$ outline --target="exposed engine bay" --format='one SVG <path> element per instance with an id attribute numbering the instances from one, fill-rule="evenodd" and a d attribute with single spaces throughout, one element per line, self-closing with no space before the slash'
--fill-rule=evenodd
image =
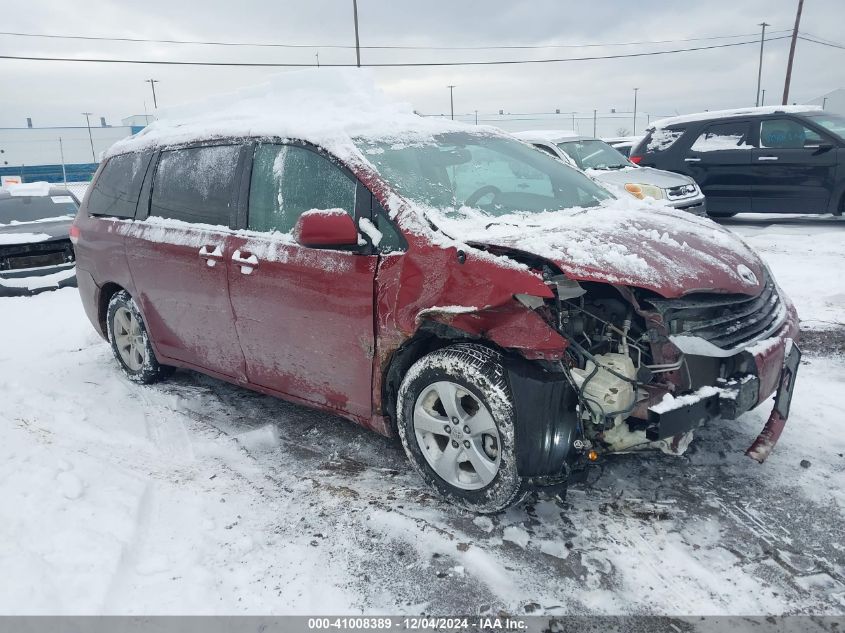
<path id="1" fill-rule="evenodd" d="M 652 449 L 674 454 L 683 454 L 691 440 L 694 428 L 712 417 L 733 418 L 756 405 L 759 389 L 752 357 L 742 349 L 713 356 L 684 354 L 672 341 L 681 321 L 667 322 L 659 309 L 669 303 L 645 291 L 606 284 L 576 282 L 547 268 L 543 274 L 556 297 L 537 307 L 570 345 L 559 367 L 576 393 L 581 451 L 613 452 Z M 685 322 L 698 325 L 703 319 L 710 319 L 710 297 L 703 295 L 695 299 L 671 303 L 686 309 Z M 729 329 L 745 328 L 745 320 L 730 321 L 730 311 L 721 307 L 719 313 Z M 746 297 L 734 298 L 718 297 L 719 304 L 734 300 L 742 305 L 751 300 Z M 746 311 L 742 319 L 758 319 L 758 311 Z M 778 325 L 772 317 L 766 326 Z M 517 296 L 527 306 L 528 298 Z"/>

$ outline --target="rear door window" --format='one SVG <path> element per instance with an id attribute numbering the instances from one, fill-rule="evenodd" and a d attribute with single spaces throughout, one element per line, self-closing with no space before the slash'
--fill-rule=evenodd
<path id="1" fill-rule="evenodd" d="M 824 141 L 818 133 L 795 120 L 783 118 L 763 120 L 760 125 L 760 141 L 761 147 L 776 149 L 791 149 L 818 148 Z"/>
<path id="2" fill-rule="evenodd" d="M 326 157 L 307 148 L 291 145 L 259 145 L 255 151 L 250 188 L 248 228 L 257 231 L 291 233 L 299 218 L 306 211 L 313 210 L 342 209 L 354 217 L 357 183 Z"/>
<path id="3" fill-rule="evenodd" d="M 234 204 L 235 184 L 240 146 L 226 145 L 191 148 L 163 151 L 159 160 L 153 185 L 149 215 L 195 223 L 212 225 L 229 226 L 231 210 Z"/>
<path id="4" fill-rule="evenodd" d="M 753 149 L 753 146 L 748 143 L 750 124 L 746 121 L 715 124 L 708 126 L 696 139 L 690 149 L 696 152 L 702 152 L 726 150 Z"/>
<path id="5" fill-rule="evenodd" d="M 134 218 L 141 188 L 152 153 L 132 153 L 115 156 L 109 159 L 105 165 L 90 193 L 87 207 L 89 215 L 122 218 Z"/>

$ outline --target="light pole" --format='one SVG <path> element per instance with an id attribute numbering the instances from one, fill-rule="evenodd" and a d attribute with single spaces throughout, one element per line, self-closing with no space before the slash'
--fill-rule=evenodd
<path id="1" fill-rule="evenodd" d="M 90 121 L 89 116 L 93 113 L 87 112 L 82 113 L 86 119 L 86 123 L 88 131 L 89 138 L 92 154 L 93 162 L 96 163 L 96 157 L 93 142 L 92 134 L 90 125 Z"/>
<path id="2" fill-rule="evenodd" d="M 150 83 L 152 91 L 152 95 L 154 104 L 154 109 L 158 110 L 157 109 L 157 103 L 155 89 L 154 84 L 159 82 L 158 81 L 158 80 L 152 79 L 144 80 L 149 83 Z"/>
<path id="3" fill-rule="evenodd" d="M 760 49 L 758 69 L 757 90 L 757 96 L 755 102 L 755 106 L 760 106 L 761 78 L 764 44 L 766 27 L 771 25 L 765 22 L 759 24 L 762 28 L 760 44 Z"/>
<path id="4" fill-rule="evenodd" d="M 447 86 L 450 90 L 450 103 L 451 119 L 454 120 L 454 109 L 453 94 L 453 90 L 456 85 L 449 85 Z"/>
<path id="5" fill-rule="evenodd" d="M 634 98 L 633 121 L 633 126 L 632 135 L 636 135 L 637 113 L 637 104 L 638 88 L 634 88 Z"/>
<path id="6" fill-rule="evenodd" d="M 475 110 L 475 124 L 477 127 L 478 123 L 478 110 Z"/>
<path id="7" fill-rule="evenodd" d="M 764 106 L 765 104 L 765 96 L 766 90 L 764 89 L 761 90 L 761 95 L 760 106 Z"/>
<path id="8" fill-rule="evenodd" d="M 594 109 L 593 114 L 593 137 L 596 137 L 597 127 L 597 111 L 598 110 Z"/>
<path id="9" fill-rule="evenodd" d="M 354 23 L 355 35 L 356 57 L 356 64 L 359 69 L 361 65 L 360 60 L 359 30 L 358 23 L 358 19 L 357 0 L 353 0 Z"/>

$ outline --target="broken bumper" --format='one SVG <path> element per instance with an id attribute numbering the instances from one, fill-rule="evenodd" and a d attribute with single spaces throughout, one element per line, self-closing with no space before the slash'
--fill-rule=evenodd
<path id="1" fill-rule="evenodd" d="M 773 411 L 760 434 L 746 451 L 746 455 L 761 463 L 767 458 L 780 436 L 787 420 L 801 355 L 800 350 L 791 338 L 782 338 L 753 356 L 759 372 L 734 378 L 716 386 L 706 386 L 691 394 L 677 398 L 670 406 L 656 406 L 649 409 L 648 426 L 646 430 L 647 438 L 652 441 L 671 438 L 692 430 L 713 419 L 735 419 L 771 395 L 772 378 L 775 377 L 776 393 Z M 769 361 L 762 365 L 760 355 L 768 359 L 773 355 L 782 361 L 776 365 Z"/>

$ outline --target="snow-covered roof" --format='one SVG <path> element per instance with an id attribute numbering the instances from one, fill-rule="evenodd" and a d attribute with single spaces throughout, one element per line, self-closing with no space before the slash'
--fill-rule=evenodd
<path id="1" fill-rule="evenodd" d="M 692 114 L 666 118 L 652 122 L 648 129 L 660 129 L 684 123 L 721 118 L 728 118 L 737 116 L 771 114 L 781 112 L 804 112 L 821 110 L 818 106 L 806 105 L 774 105 L 768 106 L 752 107 L 701 112 Z"/>
<path id="2" fill-rule="evenodd" d="M 343 69 L 321 68 L 279 73 L 264 83 L 229 94 L 220 95 L 192 104 L 160 111 L 159 119 L 138 133 L 113 145 L 106 155 L 222 137 L 252 137 L 271 136 L 301 139 L 320 145 L 344 159 L 364 160 L 352 142 L 353 137 L 422 141 L 442 132 L 461 130 L 479 133 L 503 134 L 492 127 L 474 126 L 439 118 L 426 118 L 415 114 L 410 104 L 395 101 L 387 97 L 375 84 L 372 72 L 367 69 Z"/>
<path id="3" fill-rule="evenodd" d="M 5 186 L 3 190 L 7 192 L 12 196 L 30 197 L 35 196 L 41 197 L 50 195 L 50 191 L 52 187 L 49 182 L 43 181 L 36 181 L 38 182 L 13 184 Z"/>
<path id="4" fill-rule="evenodd" d="M 572 130 L 533 130 L 513 133 L 513 136 L 527 142 L 542 142 L 555 143 L 584 137 L 584 135 Z"/>

